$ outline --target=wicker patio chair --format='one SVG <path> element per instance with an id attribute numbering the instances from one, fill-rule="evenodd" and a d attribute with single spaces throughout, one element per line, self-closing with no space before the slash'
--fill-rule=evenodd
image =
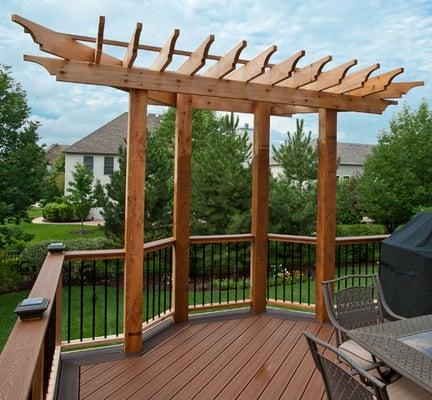
<path id="1" fill-rule="evenodd" d="M 432 396 L 406 378 L 399 379 L 394 383 L 387 385 L 367 372 L 346 355 L 335 347 L 327 343 L 322 341 L 308 332 L 304 332 L 310 351 L 316 366 L 323 379 L 327 395 L 328 400 L 409 400 L 431 400 Z M 331 360 L 332 354 L 342 362 L 337 363 Z M 326 350 L 324 354 L 322 350 Z"/>
<path id="2" fill-rule="evenodd" d="M 350 330 L 362 327 L 379 324 L 389 320 L 394 320 L 405 319 L 391 311 L 385 300 L 383 292 L 378 275 L 374 274 L 372 275 L 350 275 L 327 281 L 322 282 L 324 299 L 329 317 L 336 330 L 336 342 L 338 349 L 344 352 L 363 368 L 367 370 L 378 368 L 379 375 L 384 378 L 388 371 L 379 368 L 384 365 L 378 361 L 367 351 L 355 342 L 347 337 L 346 333 Z"/>

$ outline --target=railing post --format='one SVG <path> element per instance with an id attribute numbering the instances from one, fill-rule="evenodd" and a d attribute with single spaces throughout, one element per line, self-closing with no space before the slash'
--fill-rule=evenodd
<path id="1" fill-rule="evenodd" d="M 192 145 L 192 97 L 189 95 L 177 94 L 177 104 L 175 138 L 174 196 L 173 235 L 175 242 L 173 257 L 173 305 L 174 319 L 176 323 L 184 322 L 188 320 L 189 265 L 190 237 L 190 214 L 191 192 L 191 167 Z"/>
<path id="2" fill-rule="evenodd" d="M 318 150 L 318 200 L 317 211 L 316 278 L 316 318 L 322 322 L 329 322 L 322 291 L 321 282 L 325 280 L 333 279 L 335 275 L 335 257 L 336 235 L 336 172 L 337 164 L 336 160 L 337 116 L 337 111 L 328 109 L 319 109 L 319 127 Z"/>
<path id="3" fill-rule="evenodd" d="M 269 189 L 269 145 L 270 123 L 270 104 L 259 102 L 254 105 L 254 123 L 253 146 L 252 175 L 252 227 L 251 231 L 254 236 L 254 240 L 251 247 L 251 308 L 253 312 L 260 313 L 266 311 L 266 287 L 268 255 L 268 211 Z"/>
<path id="4" fill-rule="evenodd" d="M 142 351 L 142 314 L 144 241 L 144 205 L 145 171 L 147 128 L 147 90 L 129 90 L 129 104 L 127 150 L 126 194 L 125 215 L 125 261 L 124 284 L 124 352 L 129 353 L 136 353 Z"/>

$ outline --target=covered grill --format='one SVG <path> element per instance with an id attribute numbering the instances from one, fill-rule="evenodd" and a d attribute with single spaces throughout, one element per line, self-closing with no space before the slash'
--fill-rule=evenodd
<path id="1" fill-rule="evenodd" d="M 397 314 L 407 317 L 432 314 L 432 212 L 420 212 L 409 223 L 382 242 L 380 276 L 385 298 L 391 309 Z"/>

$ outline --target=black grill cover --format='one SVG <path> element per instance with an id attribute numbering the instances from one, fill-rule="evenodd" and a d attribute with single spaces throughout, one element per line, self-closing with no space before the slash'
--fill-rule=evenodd
<path id="1" fill-rule="evenodd" d="M 393 234 L 382 242 L 381 253 L 380 279 L 384 292 L 384 296 L 392 311 L 402 316 L 409 317 L 432 314 L 432 212 L 421 212 L 414 216 L 412 220 L 401 229 Z"/>

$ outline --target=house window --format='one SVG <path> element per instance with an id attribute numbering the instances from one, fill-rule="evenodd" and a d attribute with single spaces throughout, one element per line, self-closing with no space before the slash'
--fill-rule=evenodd
<path id="1" fill-rule="evenodd" d="M 338 180 L 339 182 L 340 177 L 338 174 L 336 177 L 337 182 Z"/>
<path id="2" fill-rule="evenodd" d="M 91 172 L 93 172 L 94 166 L 94 157 L 92 156 L 84 156 L 83 159 L 83 163 L 86 168 Z"/>
<path id="3" fill-rule="evenodd" d="M 114 170 L 114 157 L 110 156 L 106 156 L 105 158 L 104 156 L 104 175 L 112 175 L 112 174 Z"/>
<path id="4" fill-rule="evenodd" d="M 349 180 L 350 178 L 350 176 L 348 175 L 344 175 L 343 178 L 345 180 Z"/>

